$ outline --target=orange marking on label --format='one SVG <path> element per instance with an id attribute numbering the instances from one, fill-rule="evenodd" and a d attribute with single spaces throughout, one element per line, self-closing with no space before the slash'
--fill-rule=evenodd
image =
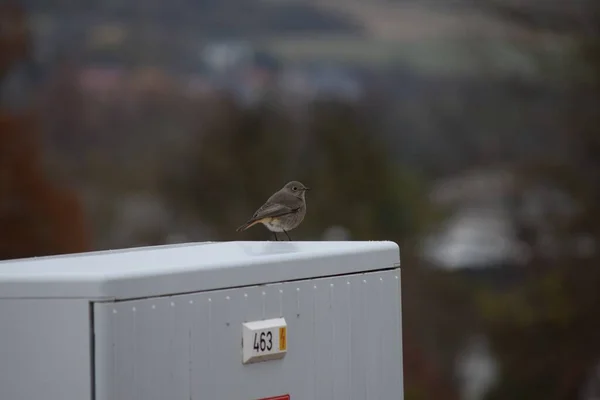
<path id="1" fill-rule="evenodd" d="M 282 351 L 286 350 L 287 346 L 286 327 L 280 327 L 279 330 L 279 347 L 280 351 Z"/>

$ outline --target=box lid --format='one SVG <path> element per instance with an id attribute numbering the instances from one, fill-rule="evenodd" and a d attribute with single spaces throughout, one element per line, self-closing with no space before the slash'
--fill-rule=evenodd
<path id="1" fill-rule="evenodd" d="M 237 242 L 208 242 L 146 247 L 55 256 L 0 261 L 0 298 L 77 298 L 118 300 L 203 291 L 363 272 L 397 267 L 401 264 L 398 244 L 388 241 L 376 241 L 254 242 Z"/>

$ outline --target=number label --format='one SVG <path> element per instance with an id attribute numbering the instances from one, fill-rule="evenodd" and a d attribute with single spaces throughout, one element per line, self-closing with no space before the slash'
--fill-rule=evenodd
<path id="1" fill-rule="evenodd" d="M 287 351 L 287 325 L 284 318 L 277 318 L 275 319 L 249 322 L 243 324 L 242 351 L 244 364 L 275 359 L 283 357 Z"/>
<path id="2" fill-rule="evenodd" d="M 271 331 L 264 331 L 260 333 L 254 332 L 254 345 L 253 347 L 256 352 L 260 352 L 271 351 L 273 347 L 273 335 Z"/>

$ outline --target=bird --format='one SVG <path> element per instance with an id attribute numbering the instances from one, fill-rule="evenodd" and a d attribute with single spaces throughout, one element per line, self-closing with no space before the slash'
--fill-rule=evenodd
<path id="1" fill-rule="evenodd" d="M 298 181 L 293 180 L 287 183 L 278 191 L 273 194 L 253 215 L 247 222 L 236 229 L 238 232 L 243 231 L 259 223 L 261 223 L 274 234 L 276 242 L 278 241 L 277 232 L 284 232 L 289 240 L 292 240 L 288 232 L 297 227 L 304 219 L 306 212 L 306 202 L 305 193 L 311 189 Z"/>

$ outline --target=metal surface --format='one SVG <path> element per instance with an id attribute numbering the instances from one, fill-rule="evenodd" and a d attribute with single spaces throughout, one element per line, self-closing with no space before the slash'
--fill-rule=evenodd
<path id="1" fill-rule="evenodd" d="M 289 393 L 292 399 L 311 400 L 367 400 L 402 399 L 403 382 L 400 295 L 400 268 L 392 270 L 190 294 L 130 301 L 98 303 L 94 305 L 95 331 L 96 400 L 176 400 L 257 399 Z M 287 355 L 282 359 L 244 365 L 241 361 L 242 322 L 285 316 L 287 324 Z M 349 258 L 342 257 L 329 260 L 339 265 L 339 270 L 352 269 L 340 265 Z M 301 275 L 302 264 L 298 263 L 290 272 Z M 371 265 L 367 262 L 360 266 L 368 269 Z M 322 267 L 327 270 L 326 263 L 321 260 Z M 372 259 L 377 260 L 377 250 Z"/>
<path id="2" fill-rule="evenodd" d="M 163 246 L 6 261 L 0 262 L 0 298 L 81 298 L 93 300 L 130 299 L 218 289 L 362 272 L 367 268 L 373 270 L 396 267 L 400 264 L 398 246 L 392 242 L 345 242 L 239 242 L 205 243 Z"/>
<path id="3" fill-rule="evenodd" d="M 81 300 L 24 300 L 0 299 L 0 400 L 30 400 L 34 399 L 53 400 L 90 400 L 92 393 L 90 311 L 89 302 Z"/>
<path id="4" fill-rule="evenodd" d="M 267 398 L 290 394 L 290 400 L 378 400 L 403 398 L 399 250 L 393 242 L 230 242 L 165 246 L 0 262 L 0 400 L 152 400 L 223 400 Z M 242 360 L 242 323 L 285 317 L 287 350 L 284 358 L 243 365 Z"/>

